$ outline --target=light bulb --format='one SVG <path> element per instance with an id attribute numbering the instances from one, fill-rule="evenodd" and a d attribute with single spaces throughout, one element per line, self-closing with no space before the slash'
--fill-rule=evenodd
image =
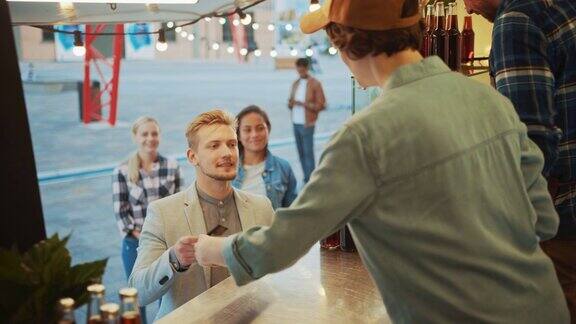
<path id="1" fill-rule="evenodd" d="M 258 23 L 254 23 L 253 25 L 252 23 L 252 27 L 254 30 L 258 30 L 260 26 L 259 25 Z"/>
<path id="2" fill-rule="evenodd" d="M 305 52 L 306 56 L 308 57 L 312 57 L 314 55 L 314 51 L 312 49 L 308 48 Z"/>
<path id="3" fill-rule="evenodd" d="M 334 48 L 333 46 L 329 48 L 328 51 L 330 55 L 336 55 L 338 51 L 335 47 Z"/>
<path id="4" fill-rule="evenodd" d="M 246 56 L 248 54 L 248 50 L 246 48 L 242 48 L 241 50 L 240 48 L 240 53 L 242 56 Z"/>
<path id="5" fill-rule="evenodd" d="M 285 26 L 285 30 L 288 31 L 292 31 L 293 29 L 293 25 L 291 24 L 286 24 Z"/>
<path id="6" fill-rule="evenodd" d="M 74 46 L 72 50 L 73 54 L 76 56 L 84 56 L 86 52 L 86 48 L 83 46 Z"/>
<path id="7" fill-rule="evenodd" d="M 240 22 L 238 19 L 234 19 L 232 23 L 233 23 L 234 26 L 239 26 Z"/>
<path id="8" fill-rule="evenodd" d="M 172 28 L 174 26 L 174 22 L 170 21 L 167 23 L 167 27 L 170 28 Z"/>
<path id="9" fill-rule="evenodd" d="M 252 21 L 252 16 L 250 14 L 246 14 L 244 18 L 241 19 L 241 23 L 246 26 L 250 24 Z"/>
<path id="10" fill-rule="evenodd" d="M 222 25 L 226 24 L 226 18 L 222 18 L 224 17 L 220 18 L 219 19 L 219 23 Z"/>
<path id="11" fill-rule="evenodd" d="M 219 43 L 213 43 L 212 45 L 212 49 L 215 50 L 219 50 L 220 48 L 220 47 Z"/>
<path id="12" fill-rule="evenodd" d="M 227 48 L 227 52 L 231 54 L 234 53 L 234 47 L 230 46 Z"/>
<path id="13" fill-rule="evenodd" d="M 270 56 L 274 58 L 277 57 L 278 54 L 276 50 L 271 50 L 270 52 Z"/>
<path id="14" fill-rule="evenodd" d="M 211 21 L 211 17 L 206 17 L 203 19 L 207 22 L 210 22 Z"/>
<path id="15" fill-rule="evenodd" d="M 176 33 L 180 33 L 182 31 L 182 27 L 178 26 L 180 27 L 176 27 L 175 30 Z"/>
<path id="16" fill-rule="evenodd" d="M 297 49 L 293 49 L 290 51 L 290 55 L 292 56 L 296 56 L 298 55 L 298 51 Z"/>
<path id="17" fill-rule="evenodd" d="M 156 42 L 156 49 L 161 52 L 163 52 L 167 50 L 168 46 L 169 45 L 165 42 Z"/>
<path id="18" fill-rule="evenodd" d="M 254 51 L 254 54 L 256 57 L 260 57 L 262 53 L 261 50 L 257 49 Z"/>
<path id="19" fill-rule="evenodd" d="M 321 5 L 317 3 L 312 3 L 309 7 L 309 11 L 312 12 L 319 10 L 321 7 Z"/>
<path id="20" fill-rule="evenodd" d="M 275 29 L 275 28 L 274 24 L 269 24 L 267 28 L 268 28 L 269 31 L 274 31 Z"/>
<path id="21" fill-rule="evenodd" d="M 187 38 L 189 41 L 193 41 L 195 38 L 194 33 L 193 35 L 192 33 L 188 35 Z"/>
<path id="22" fill-rule="evenodd" d="M 186 31 L 182 31 L 180 35 L 181 35 L 181 37 L 185 38 L 189 35 L 188 34 Z"/>

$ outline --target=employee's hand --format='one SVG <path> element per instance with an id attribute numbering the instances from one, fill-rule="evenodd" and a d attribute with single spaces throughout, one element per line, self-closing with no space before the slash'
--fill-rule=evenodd
<path id="1" fill-rule="evenodd" d="M 132 236 L 133 236 L 137 239 L 139 239 L 141 233 L 140 230 L 132 230 Z"/>
<path id="2" fill-rule="evenodd" d="M 198 240 L 198 237 L 188 236 L 184 236 L 179 239 L 177 243 L 173 246 L 174 252 L 179 262 L 182 267 L 187 267 L 196 261 L 194 250 L 194 246 Z"/>
<path id="3" fill-rule="evenodd" d="M 214 237 L 201 234 L 199 237 L 197 242 L 194 246 L 196 259 L 198 263 L 202 266 L 210 266 L 214 265 L 219 266 L 226 266 L 222 251 L 224 243 L 225 237 Z"/>

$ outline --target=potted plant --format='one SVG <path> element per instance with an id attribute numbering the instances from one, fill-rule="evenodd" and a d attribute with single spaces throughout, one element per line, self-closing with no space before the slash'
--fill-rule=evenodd
<path id="1" fill-rule="evenodd" d="M 75 299 L 75 308 L 87 303 L 89 297 L 86 290 L 88 285 L 96 282 L 100 282 L 106 266 L 107 259 L 79 264 L 72 266 L 70 253 L 66 246 L 69 236 L 60 239 L 57 233 L 51 237 L 40 242 L 22 254 L 15 249 L 9 250 L 0 248 L 0 323 L 53 323 L 57 321 L 57 311 L 56 306 L 60 298 L 69 297 Z"/>

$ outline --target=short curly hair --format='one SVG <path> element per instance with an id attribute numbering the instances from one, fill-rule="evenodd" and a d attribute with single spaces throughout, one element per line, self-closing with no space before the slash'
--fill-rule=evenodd
<path id="1" fill-rule="evenodd" d="M 424 27 L 423 21 L 409 27 L 382 31 L 366 30 L 346 26 L 333 22 L 325 27 L 325 29 L 334 46 L 346 54 L 351 60 L 359 60 L 369 55 L 376 56 L 385 52 L 388 56 L 407 49 L 419 50 L 421 46 Z M 402 17 L 408 17 L 412 16 L 418 12 L 419 8 L 418 0 L 406 0 L 402 13 Z"/>

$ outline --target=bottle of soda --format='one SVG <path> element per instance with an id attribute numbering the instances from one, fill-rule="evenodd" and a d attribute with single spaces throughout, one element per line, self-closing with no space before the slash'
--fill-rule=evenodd
<path id="1" fill-rule="evenodd" d="M 340 230 L 340 249 L 345 252 L 352 252 L 356 251 L 356 246 L 353 239 L 351 235 L 351 233 L 347 225 Z"/>
<path id="2" fill-rule="evenodd" d="M 120 324 L 119 311 L 120 308 L 118 304 L 114 303 L 105 303 L 107 304 L 103 304 L 100 308 L 100 312 L 102 319 L 102 323 L 105 324 Z"/>
<path id="3" fill-rule="evenodd" d="M 462 46 L 461 55 L 462 63 L 468 63 L 474 60 L 474 44 L 475 34 L 473 30 L 472 22 L 472 18 L 469 14 L 464 17 L 464 24 L 462 32 Z"/>
<path id="4" fill-rule="evenodd" d="M 74 324 L 76 323 L 74 313 L 74 307 L 75 303 L 73 299 L 71 298 L 63 298 L 59 300 L 58 305 L 58 314 L 59 312 L 57 324 Z"/>
<path id="5" fill-rule="evenodd" d="M 340 235 L 339 231 L 337 231 L 322 240 L 321 240 L 320 244 L 321 248 L 327 249 L 331 250 L 336 249 L 340 246 Z"/>
<path id="6" fill-rule="evenodd" d="M 120 300 L 120 320 L 121 324 L 141 324 L 141 317 L 138 304 L 137 297 L 137 288 L 123 288 L 119 290 Z"/>
<path id="7" fill-rule="evenodd" d="M 449 3 L 447 20 L 446 29 L 447 37 L 446 35 L 447 58 L 448 63 L 447 63 L 451 70 L 456 71 L 460 71 L 461 59 L 461 35 L 458 26 L 458 18 L 456 10 L 456 2 L 451 2 L 453 3 Z"/>
<path id="8" fill-rule="evenodd" d="M 89 292 L 90 298 L 88 305 L 87 316 L 87 324 L 102 324 L 102 318 L 100 313 L 100 309 L 104 302 L 105 286 L 101 284 L 92 284 L 87 287 L 87 291 Z"/>
<path id="9" fill-rule="evenodd" d="M 434 15 L 434 9 L 433 5 L 426 5 L 425 24 L 426 27 L 424 33 L 422 45 L 422 56 L 427 57 L 431 55 L 431 40 L 432 34 L 435 28 L 436 18 Z"/>
<path id="10" fill-rule="evenodd" d="M 439 56 L 447 64 L 447 49 L 445 45 L 446 41 L 445 19 L 444 6 L 443 0 L 436 3 L 436 25 L 431 38 L 431 54 Z"/>

